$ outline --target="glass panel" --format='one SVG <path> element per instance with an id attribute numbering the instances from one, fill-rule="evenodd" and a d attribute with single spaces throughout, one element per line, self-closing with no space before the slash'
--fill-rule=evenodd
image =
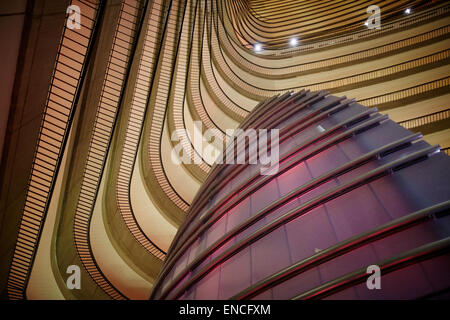
<path id="1" fill-rule="evenodd" d="M 286 225 L 287 235 L 292 258 L 294 263 L 313 255 L 318 252 L 336 243 L 337 239 L 329 218 L 323 206 L 321 206 L 306 214 L 295 219 Z"/>
<path id="2" fill-rule="evenodd" d="M 420 265 L 415 264 L 408 267 L 388 274 L 382 275 L 381 286 L 381 290 L 369 290 L 365 282 L 355 287 L 355 288 L 360 299 L 400 299 L 416 299 L 427 294 L 431 293 L 433 289 L 426 277 Z"/>
<path id="3" fill-rule="evenodd" d="M 227 299 L 244 289 L 251 285 L 251 275 L 250 252 L 250 248 L 248 247 L 242 251 L 238 253 L 222 264 L 220 268 L 221 272 L 220 280 L 220 284 L 219 299 Z"/>
<path id="4" fill-rule="evenodd" d="M 255 215 L 258 211 L 274 201 L 276 201 L 280 197 L 279 195 L 277 183 L 276 179 L 274 179 L 259 189 L 251 195 L 251 215 Z"/>
<path id="5" fill-rule="evenodd" d="M 341 241 L 346 239 L 354 235 L 373 228 L 381 224 L 388 222 L 390 218 L 379 201 L 374 195 L 368 185 L 365 185 L 361 187 L 343 195 L 327 203 L 326 206 L 330 219 L 335 229 L 338 240 Z"/>
<path id="6" fill-rule="evenodd" d="M 296 188 L 310 181 L 311 176 L 304 162 L 302 162 L 294 167 L 288 171 L 284 173 L 277 178 L 280 191 L 282 196 L 286 194 Z"/>
<path id="7" fill-rule="evenodd" d="M 251 251 L 252 259 L 251 263 L 252 269 L 252 282 L 253 284 L 291 264 L 292 263 L 288 247 L 285 227 L 283 226 L 273 231 L 269 234 L 258 241 L 251 245 Z M 266 258 L 270 255 L 270 259 Z"/>
<path id="8" fill-rule="evenodd" d="M 282 283 L 272 289 L 273 293 L 273 298 L 276 300 L 286 300 L 292 298 L 300 292 L 304 292 L 319 285 L 320 285 L 320 276 L 317 268 L 313 268 L 309 270 L 294 277 L 289 280 Z"/>
<path id="9" fill-rule="evenodd" d="M 196 294 L 195 298 L 199 300 L 213 300 L 218 299 L 219 287 L 219 274 L 218 269 L 216 269 L 200 280 L 196 285 Z"/>
<path id="10" fill-rule="evenodd" d="M 244 221 L 249 218 L 250 214 L 250 198 L 246 198 L 240 203 L 228 212 L 228 215 L 227 232 L 239 225 Z"/>

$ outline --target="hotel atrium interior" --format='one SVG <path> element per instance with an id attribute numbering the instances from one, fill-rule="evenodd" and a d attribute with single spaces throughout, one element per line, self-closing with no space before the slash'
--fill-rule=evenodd
<path id="1" fill-rule="evenodd" d="M 1 300 L 205 300 L 247 299 L 268 300 L 339 299 L 450 299 L 450 2 L 443 0 L 17 0 L 0 2 L 1 62 L 0 165 L 0 288 Z M 369 268 L 381 273 L 371 286 Z"/>

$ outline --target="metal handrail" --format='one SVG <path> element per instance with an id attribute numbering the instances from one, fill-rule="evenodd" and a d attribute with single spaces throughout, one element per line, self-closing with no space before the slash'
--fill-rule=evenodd
<path id="1" fill-rule="evenodd" d="M 94 40 L 97 36 L 99 23 L 104 11 L 105 1 L 97 1 L 91 5 L 79 0 L 72 0 L 70 5 L 76 5 L 80 8 L 84 18 L 89 18 L 87 24 L 80 29 L 69 29 L 67 25 L 68 17 L 66 18 L 59 44 L 58 51 L 42 119 L 35 151 L 21 220 L 8 277 L 7 286 L 8 295 L 10 299 L 23 299 L 38 245 L 58 173 L 72 123 L 77 103 L 81 93 L 81 87 L 86 76 L 87 66 L 92 50 Z M 78 56 L 68 54 L 64 52 L 75 52 Z"/>
<path id="2" fill-rule="evenodd" d="M 104 78 L 89 145 L 88 152 L 81 183 L 81 187 L 77 203 L 74 219 L 74 226 L 73 230 L 75 245 L 82 264 L 95 283 L 108 295 L 114 299 L 127 299 L 124 295 L 107 279 L 96 262 L 90 242 L 90 224 L 106 162 L 117 120 L 117 115 L 119 111 L 134 54 L 148 1 L 136 0 L 124 0 L 122 3 Z M 120 90 L 109 90 L 113 86 L 118 86 Z"/>
<path id="3" fill-rule="evenodd" d="M 333 37 L 326 40 L 320 40 L 316 42 L 311 42 L 305 45 L 302 45 L 295 48 L 277 49 L 273 50 L 269 48 L 258 54 L 268 58 L 275 57 L 279 57 L 285 55 L 289 55 L 321 49 L 327 47 L 350 42 L 362 39 L 376 36 L 419 23 L 420 22 L 444 15 L 450 11 L 450 5 L 444 3 L 443 5 L 425 10 L 420 12 L 411 14 L 406 17 L 395 20 L 391 22 L 383 23 L 383 28 L 379 30 L 375 29 L 370 29 L 352 32 L 342 36 Z M 222 6 L 218 13 L 223 17 L 224 14 Z M 235 43 L 238 47 L 243 45 Z M 233 38 L 232 42 L 236 42 Z"/>
<path id="4" fill-rule="evenodd" d="M 148 104 L 148 100 L 156 66 L 155 63 L 158 59 L 161 49 L 159 43 L 164 35 L 164 31 L 167 25 L 168 13 L 170 9 L 170 3 L 168 6 L 164 18 L 163 5 L 162 1 L 158 0 L 153 2 L 149 15 L 146 33 L 143 42 L 142 52 L 140 57 L 136 80 L 133 93 L 124 141 L 121 154 L 116 185 L 116 193 L 117 205 L 124 222 L 130 232 L 138 242 L 150 253 L 162 260 L 166 253 L 154 243 L 143 231 L 137 222 L 130 201 L 130 195 L 132 174 L 136 163 L 136 158 L 144 120 L 145 113 Z M 158 24 L 162 16 L 163 24 L 160 31 L 158 29 Z"/>
<path id="5" fill-rule="evenodd" d="M 400 254 L 396 256 L 376 262 L 384 276 L 394 271 L 403 269 L 410 265 L 448 254 L 450 251 L 450 237 L 447 237 L 440 240 L 429 243 Z M 323 284 L 308 291 L 291 298 L 291 300 L 320 299 L 341 291 L 347 288 L 367 281 L 367 268 L 365 267 L 359 269 Z"/>
<path id="6" fill-rule="evenodd" d="M 167 109 L 166 107 L 172 86 L 173 78 L 173 70 L 178 52 L 178 47 L 180 40 L 181 31 L 176 35 L 177 23 L 177 12 L 179 7 L 181 7 L 183 16 L 186 9 L 186 5 L 185 1 L 176 1 L 172 3 L 172 9 L 169 15 L 169 22 L 167 31 L 165 38 L 170 41 L 174 41 L 177 45 L 174 52 L 170 46 L 163 47 L 164 54 L 161 55 L 159 80 L 155 88 L 155 101 L 154 108 L 152 112 L 152 120 L 150 126 L 148 141 L 148 150 L 147 152 L 154 175 L 159 186 L 171 201 L 180 209 L 184 212 L 188 211 L 189 206 L 188 202 L 182 198 L 171 184 L 165 173 L 162 163 L 160 146 L 161 146 L 162 133 L 166 116 Z M 184 22 L 182 18 L 181 29 Z"/>
<path id="7" fill-rule="evenodd" d="M 388 222 L 384 224 L 340 242 L 311 256 L 297 262 L 281 270 L 276 273 L 266 277 L 257 283 L 233 296 L 231 299 L 249 299 L 256 296 L 278 284 L 288 280 L 297 275 L 306 271 L 315 266 L 340 256 L 350 251 L 358 248 L 362 246 L 380 239 L 402 231 L 406 228 L 414 227 L 419 223 L 423 223 L 433 218 L 435 214 L 449 210 L 450 206 L 450 201 L 446 201 L 418 211 L 397 219 Z"/>
<path id="8" fill-rule="evenodd" d="M 163 293 L 162 298 L 176 299 L 182 292 L 189 288 L 195 281 L 204 276 L 214 268 L 217 264 L 222 263 L 233 255 L 270 232 L 299 216 L 307 212 L 318 205 L 330 201 L 336 197 L 349 192 L 356 188 L 369 183 L 391 173 L 395 168 L 403 166 L 409 163 L 413 162 L 426 156 L 434 151 L 437 147 L 426 147 L 403 158 L 392 161 L 361 175 L 350 181 L 337 186 L 323 193 L 276 218 L 253 233 L 244 238 L 225 250 L 210 262 L 200 268 L 194 275 L 190 275 L 189 279 L 180 286 L 180 285 L 171 293 L 169 288 Z M 249 221 L 256 219 L 250 217 Z"/>
<path id="9" fill-rule="evenodd" d="M 258 87 L 241 78 L 241 77 L 234 72 L 225 59 L 221 50 L 218 45 L 217 34 L 215 33 L 212 43 L 215 44 L 212 48 L 214 49 L 213 54 L 214 59 L 216 59 L 218 64 L 223 67 L 220 69 L 225 76 L 240 90 L 250 94 L 260 100 L 271 96 L 276 93 L 281 93 L 287 90 L 292 90 L 300 88 L 307 88 L 311 90 L 326 90 L 335 89 L 353 84 L 383 77 L 415 68 L 441 60 L 448 58 L 446 50 L 433 54 L 422 57 L 375 70 L 347 77 L 316 83 L 304 84 L 299 87 L 289 87 L 281 89 L 271 89 Z"/>
<path id="10" fill-rule="evenodd" d="M 377 106 L 378 107 L 381 105 L 408 98 L 435 90 L 447 87 L 450 85 L 450 77 L 445 77 L 439 79 L 421 84 L 411 87 L 405 89 L 399 90 L 376 96 L 358 100 L 358 102 L 365 105 L 369 107 Z"/>
<path id="11" fill-rule="evenodd" d="M 443 120 L 450 118 L 450 108 L 444 110 L 425 115 L 402 121 L 398 122 L 400 124 L 407 129 L 419 127 L 428 124 Z"/>
<path id="12" fill-rule="evenodd" d="M 177 246 L 171 248 L 171 255 L 163 267 L 162 275 L 167 275 L 168 271 L 173 268 L 175 261 L 185 252 L 187 252 L 186 248 L 193 243 L 197 236 L 219 219 L 221 215 L 225 213 L 227 209 L 218 204 L 209 207 L 204 214 L 204 218 L 193 221 L 194 215 L 189 217 L 190 224 L 188 228 L 183 228 L 183 236 L 177 236 Z M 290 159 L 291 155 L 301 150 L 295 150 L 290 153 L 281 156 L 280 163 L 284 163 L 279 170 L 276 175 L 263 178 L 257 174 L 252 178 L 248 179 L 244 184 L 237 187 L 230 192 L 222 201 L 226 200 L 229 205 L 225 206 L 229 209 L 248 195 L 251 191 L 256 189 L 264 184 L 269 180 L 274 178 L 296 163 L 305 159 L 310 155 L 314 154 L 326 147 L 322 146 L 317 146 L 322 149 L 315 149 L 306 155 L 301 155 L 294 158 L 285 163 L 283 159 Z M 300 122 L 302 126 L 306 126 L 317 121 L 322 117 L 326 117 L 328 113 L 335 109 L 343 108 L 346 102 L 340 104 L 333 109 L 329 109 L 314 118 Z M 356 119 L 365 117 L 365 114 L 360 114 L 355 116 L 355 119 L 349 119 L 339 124 L 320 135 L 324 138 L 345 125 L 345 123 L 350 123 Z M 287 137 L 291 131 L 297 127 L 295 126 L 284 129 L 285 134 L 280 134 L 280 144 L 285 136 Z M 327 146 L 332 145 L 336 139 L 343 139 L 339 135 L 331 138 L 323 143 Z M 214 187 L 219 188 L 238 173 L 234 173 L 227 173 L 227 178 L 219 185 Z M 358 127 L 350 129 L 340 135 L 351 135 Z M 363 126 L 368 125 L 372 122 L 381 120 L 381 118 L 377 120 L 373 119 L 362 124 Z M 197 216 L 201 212 L 200 207 L 193 208 Z M 316 139 L 307 142 L 304 147 L 317 140 Z M 374 110 L 368 110 L 366 114 L 370 114 Z M 242 170 L 242 166 L 238 167 Z"/>
<path id="13" fill-rule="evenodd" d="M 346 7 L 333 13 L 329 12 L 327 17 L 324 13 L 328 12 L 329 7 L 319 13 L 320 17 L 313 18 L 314 21 L 304 20 L 301 26 L 293 27 L 288 30 L 278 30 L 276 36 L 271 31 L 272 28 L 276 30 L 283 27 L 278 26 L 274 26 L 268 30 L 266 27 L 260 25 L 249 12 L 248 8 L 242 5 L 242 1 L 226 2 L 229 15 L 233 16 L 236 32 L 242 40 L 242 46 L 248 46 L 257 41 L 264 44 L 268 49 L 288 49 L 287 41 L 291 35 L 290 34 L 294 29 L 302 35 L 302 40 L 306 43 L 323 40 L 323 38 L 330 38 L 330 34 L 334 37 L 342 36 L 342 34 L 353 33 L 364 28 L 362 25 L 366 18 L 362 11 L 372 3 L 366 0 L 363 4 L 360 0 L 358 3 L 348 2 L 340 5 Z M 382 22 L 384 24 L 396 18 L 400 18 L 404 16 L 405 3 L 399 3 L 394 0 L 384 0 L 377 3 L 383 11 Z M 419 5 L 427 1 L 419 0 L 410 0 L 407 6 L 415 11 L 419 11 L 427 5 Z M 329 23 L 332 19 L 336 23 Z M 271 13 L 277 12 L 274 9 Z M 346 19 L 341 18 L 346 15 Z M 317 28 L 322 29 L 317 32 Z"/>

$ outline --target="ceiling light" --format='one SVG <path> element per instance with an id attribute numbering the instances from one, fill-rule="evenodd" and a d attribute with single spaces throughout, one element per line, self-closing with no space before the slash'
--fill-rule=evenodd
<path id="1" fill-rule="evenodd" d="M 365 21 L 364 24 L 366 26 L 368 26 L 368 21 Z"/>
<path id="2" fill-rule="evenodd" d="M 408 7 L 405 11 L 406 14 L 410 14 L 411 13 L 411 9 L 409 8 Z"/>
<path id="3" fill-rule="evenodd" d="M 291 38 L 290 41 L 290 43 L 289 41 L 291 47 L 295 47 L 298 43 L 298 39 L 296 38 Z"/>
<path id="4" fill-rule="evenodd" d="M 254 45 L 254 51 L 256 52 L 260 52 L 262 49 L 262 45 L 258 43 Z"/>

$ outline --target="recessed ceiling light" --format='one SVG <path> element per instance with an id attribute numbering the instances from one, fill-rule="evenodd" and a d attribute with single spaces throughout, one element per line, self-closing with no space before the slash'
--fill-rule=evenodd
<path id="1" fill-rule="evenodd" d="M 408 7 L 405 11 L 406 14 L 410 14 L 411 13 L 411 9 L 409 8 Z"/>
<path id="2" fill-rule="evenodd" d="M 258 43 L 254 45 L 254 51 L 256 52 L 260 52 L 262 49 L 262 45 Z"/>
<path id="3" fill-rule="evenodd" d="M 291 47 L 295 47 L 298 43 L 298 39 L 296 38 L 291 38 L 289 42 Z"/>
<path id="4" fill-rule="evenodd" d="M 368 26 L 368 21 L 365 21 L 364 24 L 366 26 Z"/>

